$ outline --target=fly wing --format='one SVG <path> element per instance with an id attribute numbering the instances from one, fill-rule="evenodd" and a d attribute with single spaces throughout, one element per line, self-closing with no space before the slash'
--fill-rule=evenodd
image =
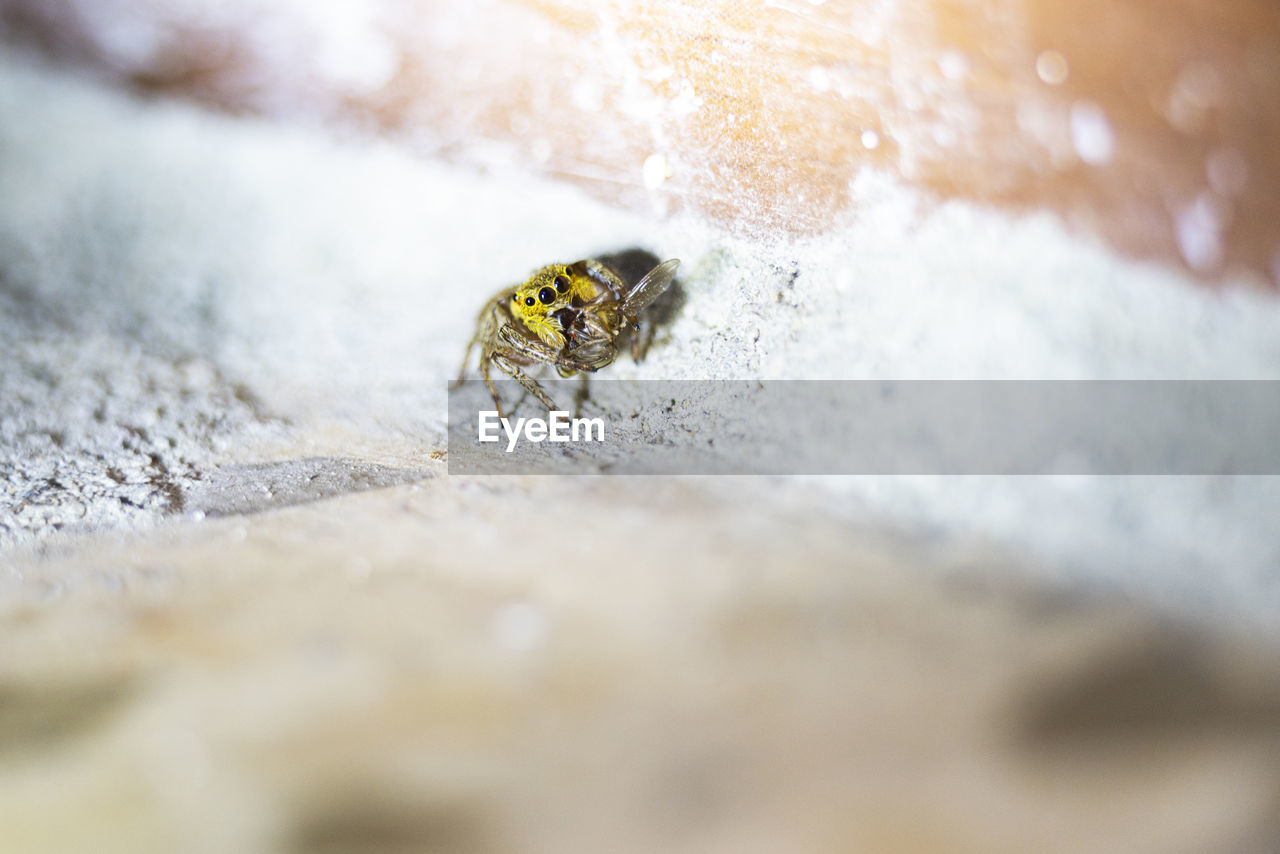
<path id="1" fill-rule="evenodd" d="M 637 283 L 629 292 L 623 303 L 623 313 L 632 319 L 638 316 L 641 311 L 667 290 L 680 263 L 679 259 L 670 259 L 656 266 Z"/>
<path id="2" fill-rule="evenodd" d="M 616 355 L 616 349 L 611 339 L 606 338 L 590 340 L 583 344 L 568 351 L 558 359 L 556 363 L 558 369 L 567 369 L 571 371 L 580 371 L 593 372 L 612 363 Z"/>

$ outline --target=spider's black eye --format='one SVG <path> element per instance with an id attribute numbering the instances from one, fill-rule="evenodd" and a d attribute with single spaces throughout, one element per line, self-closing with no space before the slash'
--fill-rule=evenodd
<path id="1" fill-rule="evenodd" d="M 534 298 L 532 296 L 525 298 L 525 304 L 528 306 L 533 306 L 536 302 Z"/>
<path id="2" fill-rule="evenodd" d="M 556 299 L 556 291 L 549 287 L 544 287 L 539 291 L 538 298 L 543 304 L 550 304 Z"/>
<path id="3" fill-rule="evenodd" d="M 519 302 L 519 294 L 518 292 L 514 294 L 513 295 L 513 301 Z"/>
<path id="4" fill-rule="evenodd" d="M 570 284 L 570 281 L 568 277 L 564 275 L 560 275 L 554 279 L 554 283 L 558 292 L 563 293 L 567 290 Z"/>

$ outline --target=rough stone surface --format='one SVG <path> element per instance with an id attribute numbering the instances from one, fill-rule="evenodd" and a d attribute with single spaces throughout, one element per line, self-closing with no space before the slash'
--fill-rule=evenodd
<path id="1" fill-rule="evenodd" d="M 28 542 L 64 529 L 100 529 L 140 523 L 188 509 L 187 493 L 231 444 L 269 430 L 269 421 L 258 415 L 246 390 L 224 380 L 206 360 L 150 353 L 130 342 L 103 335 L 82 336 L 33 322 L 9 301 L 0 323 L 0 478 L 3 482 L 3 509 L 0 513 L 0 545 Z"/>

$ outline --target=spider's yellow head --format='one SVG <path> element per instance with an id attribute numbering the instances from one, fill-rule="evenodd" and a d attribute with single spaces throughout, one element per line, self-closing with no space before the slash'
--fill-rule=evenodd
<path id="1" fill-rule="evenodd" d="M 558 349 L 564 346 L 565 338 L 561 322 L 554 313 L 586 298 L 590 282 L 586 277 L 574 272 L 570 265 L 554 264 L 539 269 L 512 294 L 511 309 L 513 315 L 520 320 L 546 344 Z"/>

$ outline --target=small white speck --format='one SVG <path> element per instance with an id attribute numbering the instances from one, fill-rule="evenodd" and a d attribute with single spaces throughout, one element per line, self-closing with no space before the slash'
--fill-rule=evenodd
<path id="1" fill-rule="evenodd" d="M 662 82 L 670 78 L 674 74 L 675 70 L 671 65 L 659 65 L 642 73 L 642 78 L 650 82 L 657 83 Z"/>
<path id="2" fill-rule="evenodd" d="M 958 81 L 963 79 L 968 75 L 970 68 L 970 62 L 967 55 L 956 49 L 946 49 L 937 60 L 939 70 L 945 79 L 952 81 Z"/>
<path id="3" fill-rule="evenodd" d="M 552 152 L 552 147 L 550 142 L 544 138 L 539 138 L 532 143 L 531 150 L 532 155 L 536 162 L 544 164 L 549 160 Z"/>
<path id="4" fill-rule="evenodd" d="M 812 66 L 806 74 L 806 81 L 812 90 L 818 93 L 825 93 L 831 89 L 831 79 L 829 74 L 825 69 L 820 66 Z"/>
<path id="5" fill-rule="evenodd" d="M 874 150 L 880 145 L 880 135 L 875 130 L 867 129 L 862 131 L 860 139 L 864 148 L 868 150 Z"/>
<path id="6" fill-rule="evenodd" d="M 957 134 L 954 128 L 946 125 L 938 125 L 933 128 L 931 135 L 936 145 L 943 149 L 953 148 L 957 141 Z"/>
<path id="7" fill-rule="evenodd" d="M 649 190 L 654 190 L 662 185 L 671 173 L 666 157 L 660 153 L 655 153 L 650 155 L 645 159 L 642 170 L 644 184 Z"/>
<path id="8" fill-rule="evenodd" d="M 1073 146 L 1080 159 L 1091 165 L 1098 166 L 1108 164 L 1113 157 L 1115 144 L 1114 133 L 1105 112 L 1098 105 L 1088 101 L 1078 101 L 1072 105 L 1070 113 L 1070 133 Z"/>
<path id="9" fill-rule="evenodd" d="M 1041 81 L 1049 85 L 1059 85 L 1065 82 L 1069 74 L 1069 66 L 1065 57 L 1059 51 L 1048 50 L 1040 53 L 1036 60 L 1036 72 Z"/>
<path id="10" fill-rule="evenodd" d="M 1200 210 L 1200 215 L 1206 222 L 1210 222 L 1220 232 L 1225 232 L 1229 227 L 1234 215 L 1234 209 L 1232 201 L 1207 190 L 1198 195 L 1195 202 L 1196 207 Z"/>
<path id="11" fill-rule="evenodd" d="M 571 96 L 574 103 L 579 109 L 590 112 L 597 112 L 602 109 L 604 97 L 602 88 L 598 80 L 584 76 L 574 84 Z"/>
<path id="12" fill-rule="evenodd" d="M 1175 231 L 1180 251 L 1184 259 L 1191 268 L 1201 272 L 1213 270 L 1221 264 L 1223 252 L 1222 233 L 1225 226 L 1223 206 L 1209 193 L 1201 193 L 1194 202 L 1181 210 L 1175 218 Z"/>
<path id="13" fill-rule="evenodd" d="M 695 87 L 687 81 L 680 81 L 679 90 L 675 97 L 670 100 L 668 107 L 670 114 L 677 117 L 688 115 L 697 111 L 702 105 L 702 99 L 697 96 Z"/>
<path id="14" fill-rule="evenodd" d="M 542 609 L 526 602 L 513 602 L 502 606 L 493 615 L 491 628 L 496 643 L 508 651 L 514 653 L 523 653 L 531 651 L 542 644 L 547 634 L 547 619 Z"/>

